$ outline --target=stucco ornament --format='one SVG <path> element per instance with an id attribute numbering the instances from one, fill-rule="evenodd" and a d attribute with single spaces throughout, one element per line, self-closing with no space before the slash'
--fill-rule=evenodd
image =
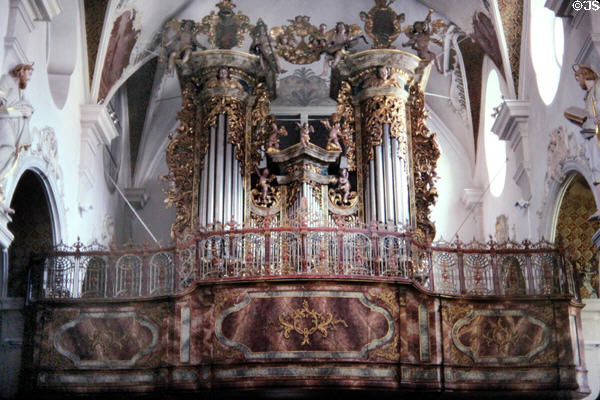
<path id="1" fill-rule="evenodd" d="M 20 153 L 30 147 L 31 141 L 29 130 L 29 119 L 33 112 L 33 108 L 23 94 L 32 75 L 33 69 L 32 64 L 18 64 L 9 73 L 0 77 L 0 202 L 4 203 L 4 185 L 7 179 L 13 172 L 17 165 Z M 5 211 L 11 211 L 7 206 L 0 206 Z"/>

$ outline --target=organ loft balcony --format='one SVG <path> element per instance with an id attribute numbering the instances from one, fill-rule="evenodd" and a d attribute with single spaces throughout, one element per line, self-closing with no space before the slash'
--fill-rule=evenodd
<path id="1" fill-rule="evenodd" d="M 178 128 L 171 135 L 165 158 L 169 169 L 166 202 L 177 210 L 171 229 L 174 244 L 166 246 L 105 247 L 94 245 L 59 246 L 44 256 L 38 285 L 31 288 L 37 325 L 30 373 L 36 388 L 48 395 L 130 393 L 146 396 L 212 393 L 251 397 L 285 393 L 310 397 L 313 390 L 375 392 L 384 396 L 433 396 L 521 398 L 580 398 L 588 392 L 581 334 L 579 285 L 561 247 L 549 242 L 434 242 L 435 228 L 429 210 L 436 200 L 436 164 L 440 154 L 433 133 L 427 129 L 424 91 L 433 63 L 407 52 L 386 47 L 388 35 L 376 36 L 379 47 L 351 54 L 345 50 L 359 34 L 338 38 L 345 26 L 321 39 L 318 28 L 291 40 L 302 21 L 269 31 L 261 20 L 251 30 L 253 54 L 229 49 L 225 42 L 236 38 L 214 33 L 215 49 L 203 50 L 188 43 L 187 20 L 168 23 L 182 46 L 166 49 L 164 63 L 180 80 L 182 99 Z M 325 51 L 331 70 L 331 98 L 337 101 L 334 114 L 296 122 L 270 113 L 270 102 L 276 98 L 276 75 L 282 71 L 279 58 L 299 65 L 317 61 Z M 220 12 L 227 12 L 229 1 L 219 2 Z"/>

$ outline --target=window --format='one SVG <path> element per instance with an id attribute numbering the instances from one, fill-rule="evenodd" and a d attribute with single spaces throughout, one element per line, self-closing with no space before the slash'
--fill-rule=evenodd
<path id="1" fill-rule="evenodd" d="M 499 79 L 496 70 L 492 70 L 488 75 L 485 94 L 484 119 L 484 143 L 487 169 L 488 173 L 490 193 L 496 197 L 500 196 L 504 187 L 506 171 L 506 143 L 500 140 L 491 130 L 495 120 L 495 109 L 503 102 Z"/>
<path id="2" fill-rule="evenodd" d="M 545 0 L 531 0 L 531 23 L 530 46 L 533 65 L 536 76 L 537 85 L 540 96 L 546 105 L 552 103 L 557 92 L 562 64 L 564 45 L 564 34 L 562 20 L 556 17 L 552 11 L 544 7 Z"/>

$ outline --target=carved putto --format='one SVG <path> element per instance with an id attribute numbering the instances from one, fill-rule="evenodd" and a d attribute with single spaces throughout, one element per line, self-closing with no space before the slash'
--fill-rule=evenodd
<path id="1" fill-rule="evenodd" d="M 346 135 L 341 129 L 340 120 L 339 115 L 335 114 L 331 116 L 331 121 L 323 120 L 320 122 L 329 130 L 328 139 L 326 150 L 331 151 L 341 151 L 342 147 L 340 143 L 340 139 L 343 139 Z"/>
<path id="2" fill-rule="evenodd" d="M 318 28 L 310 23 L 310 16 L 297 16 L 292 20 L 290 25 L 271 28 L 270 35 L 275 41 L 275 46 L 277 53 L 290 62 L 296 64 L 309 64 L 319 60 L 322 54 L 326 54 L 323 75 L 326 75 L 330 66 L 334 68 L 341 60 L 344 54 L 362 38 L 367 43 L 360 27 L 355 24 L 350 25 L 339 21 L 334 29 L 327 30 L 327 24 L 320 24 Z"/>
<path id="3" fill-rule="evenodd" d="M 395 87 L 402 88 L 403 86 L 401 82 L 397 80 L 395 76 L 390 73 L 390 69 L 386 66 L 378 66 L 374 72 L 366 79 L 363 85 L 363 88 L 378 87 Z"/>
<path id="4" fill-rule="evenodd" d="M 207 49 L 198 42 L 197 36 L 200 32 L 200 26 L 192 20 L 182 20 L 172 19 L 166 23 L 163 33 L 162 43 L 162 50 L 168 52 L 167 69 L 167 73 L 172 74 L 176 63 L 180 65 L 185 65 L 189 60 L 191 53 L 198 48 L 203 49 Z M 168 38 L 170 31 L 175 32 Z"/>
<path id="5" fill-rule="evenodd" d="M 217 75 L 210 78 L 206 83 L 205 88 L 224 88 L 244 90 L 240 82 L 236 79 L 231 77 L 229 71 L 226 67 L 221 67 L 218 71 Z"/>
<path id="6" fill-rule="evenodd" d="M 270 132 L 269 136 L 267 140 L 266 151 L 267 153 L 271 153 L 279 151 L 280 147 L 280 137 L 287 136 L 287 132 L 284 126 L 279 127 L 276 122 L 275 117 L 270 114 L 267 118 L 267 126 Z"/>
<path id="7" fill-rule="evenodd" d="M 256 25 L 251 32 L 252 42 L 250 46 L 250 53 L 257 54 L 260 58 L 262 67 L 266 70 L 271 71 L 278 74 L 287 72 L 286 70 L 281 68 L 278 56 L 275 51 L 273 43 L 268 31 L 266 24 L 259 18 Z"/>
<path id="8" fill-rule="evenodd" d="M 443 47 L 443 43 L 438 39 L 433 37 L 433 35 L 438 34 L 449 26 L 440 19 L 432 20 L 433 9 L 429 9 L 428 13 L 425 19 L 421 21 L 415 21 L 412 26 L 412 28 L 407 29 L 403 32 L 410 38 L 407 42 L 402 43 L 402 47 L 410 47 L 417 51 L 418 56 L 425 61 L 429 62 L 433 61 L 436 68 L 439 73 L 442 73 L 437 56 L 434 52 L 429 49 L 430 43 L 432 42 Z"/>
<path id="9" fill-rule="evenodd" d="M 325 55 L 322 77 L 328 74 L 328 68 L 335 68 L 342 59 L 343 56 L 357 43 L 359 39 L 363 39 L 365 43 L 368 43 L 361 30 L 356 24 L 350 25 L 343 22 L 337 22 L 335 29 L 327 33 L 324 51 Z"/>
<path id="10" fill-rule="evenodd" d="M 401 24 L 405 21 L 405 13 L 397 14 L 390 6 L 395 0 L 375 0 L 375 6 L 370 9 L 368 13 L 364 12 L 360 12 L 360 18 L 365 24 L 365 31 L 369 37 L 373 40 L 373 44 L 372 48 L 376 49 L 387 48 L 395 48 L 392 44 L 402 32 Z"/>
<path id="11" fill-rule="evenodd" d="M 228 49 L 241 46 L 244 40 L 244 36 L 249 32 L 252 27 L 249 22 L 249 18 L 240 12 L 236 13 L 232 10 L 237 6 L 229 0 L 224 0 L 216 4 L 219 10 L 216 14 L 213 10 L 209 15 L 204 17 L 200 25 L 202 32 L 208 37 L 209 43 L 211 48 Z"/>
<path id="12" fill-rule="evenodd" d="M 301 143 L 305 146 L 307 146 L 310 142 L 310 133 L 314 133 L 314 127 L 309 125 L 306 121 L 302 124 L 298 122 L 296 122 L 296 124 L 300 130 L 300 137 Z"/>
<path id="13" fill-rule="evenodd" d="M 357 193 L 351 190 L 351 185 L 348 171 L 346 168 L 342 168 L 339 173 L 338 177 L 333 177 L 331 181 L 332 183 L 336 184 L 335 189 L 330 189 L 329 192 L 330 201 L 335 205 L 339 207 L 345 208 L 353 206 L 356 202 L 357 198 Z"/>
<path id="14" fill-rule="evenodd" d="M 270 207 L 278 202 L 278 193 L 276 193 L 273 187 L 268 183 L 276 179 L 275 175 L 270 174 L 269 168 L 266 168 L 261 171 L 256 167 L 256 173 L 258 176 L 257 189 L 252 189 L 252 197 L 254 204 L 260 207 Z"/>

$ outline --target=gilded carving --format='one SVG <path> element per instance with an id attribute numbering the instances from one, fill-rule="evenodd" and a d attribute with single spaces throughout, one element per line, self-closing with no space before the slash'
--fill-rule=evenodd
<path id="1" fill-rule="evenodd" d="M 253 189 L 251 192 L 251 199 L 254 205 L 261 208 L 272 208 L 277 206 L 280 201 L 280 191 L 274 188 L 269 182 L 275 180 L 275 176 L 271 174 L 267 168 L 266 168 L 261 171 L 256 167 L 256 172 L 258 176 L 257 188 Z"/>
<path id="2" fill-rule="evenodd" d="M 427 115 L 425 110 L 424 93 L 416 84 L 410 87 L 410 121 L 412 145 L 412 153 L 419 156 L 412 159 L 416 213 L 416 232 L 424 238 L 427 242 L 431 242 L 435 236 L 436 229 L 434 224 L 430 219 L 430 206 L 434 205 L 438 195 L 435 187 L 435 183 L 437 176 L 436 169 L 437 161 L 440 155 L 439 149 L 435 140 L 435 134 L 431 134 L 425 123 Z"/>
<path id="3" fill-rule="evenodd" d="M 176 205 L 176 219 L 171 228 L 171 238 L 181 237 L 192 228 L 192 199 L 194 167 L 194 145 L 198 146 L 201 152 L 205 153 L 208 146 L 208 141 L 205 134 L 198 135 L 196 144 L 194 136 L 199 124 L 196 118 L 196 111 L 195 88 L 192 82 L 187 82 L 182 93 L 182 107 L 178 114 L 180 124 L 176 134 L 169 134 L 170 142 L 166 150 L 166 162 L 170 171 L 169 178 L 172 182 L 165 201 L 170 205 Z"/>
<path id="4" fill-rule="evenodd" d="M 359 26 L 354 24 L 349 25 L 339 21 L 334 29 L 327 30 L 327 24 L 320 24 L 318 28 L 310 23 L 310 16 L 296 16 L 293 20 L 289 20 L 292 24 L 271 28 L 270 35 L 275 41 L 275 48 L 277 53 L 289 62 L 296 64 L 310 64 L 319 60 L 322 54 L 326 54 L 323 76 L 326 74 L 329 66 L 328 62 L 331 61 L 331 67 L 334 68 L 348 49 L 354 45 L 357 40 L 364 37 Z"/>
<path id="5" fill-rule="evenodd" d="M 337 97 L 338 104 L 337 109 L 337 113 L 341 118 L 340 125 L 342 131 L 347 133 L 340 139 L 345 149 L 345 156 L 347 160 L 349 171 L 355 171 L 356 169 L 355 155 L 356 151 L 355 138 L 355 125 L 356 121 L 355 110 L 352 101 L 352 87 L 348 81 L 343 81 Z"/>
<path id="6" fill-rule="evenodd" d="M 284 338 L 289 339 L 291 332 L 295 332 L 303 336 L 302 346 L 311 344 L 310 337 L 317 332 L 321 333 L 323 337 L 327 337 L 330 330 L 332 331 L 336 329 L 336 325 L 340 324 L 348 327 L 347 323 L 342 319 L 335 319 L 332 313 L 328 312 L 321 313 L 309 307 L 308 302 L 304 299 L 302 308 L 295 309 L 292 314 L 288 314 L 284 313 L 280 314 L 278 318 L 279 322 L 284 329 Z M 313 326 L 305 327 L 306 320 Z"/>
<path id="7" fill-rule="evenodd" d="M 243 165 L 244 159 L 244 143 L 246 107 L 244 103 L 237 99 L 226 97 L 212 97 L 205 101 L 203 105 L 203 129 L 199 136 L 205 137 L 200 150 L 200 159 L 201 167 L 208 148 L 208 133 L 211 127 L 217 126 L 217 118 L 219 114 L 227 114 L 227 141 L 235 146 L 235 155 L 237 160 Z"/>
<path id="8" fill-rule="evenodd" d="M 251 118 L 253 130 L 251 136 L 249 154 L 249 165 L 245 165 L 246 171 L 253 171 L 260 162 L 262 158 L 261 149 L 265 149 L 268 140 L 270 135 L 274 118 L 269 118 L 269 113 L 270 97 L 268 89 L 265 83 L 261 82 L 253 90 L 254 101 L 251 112 Z"/>
<path id="9" fill-rule="evenodd" d="M 408 139 L 405 124 L 405 108 L 404 103 L 400 98 L 388 96 L 375 96 L 365 100 L 362 104 L 363 124 L 363 134 L 365 138 L 365 162 L 372 160 L 374 156 L 374 147 L 381 145 L 384 124 L 390 124 L 390 135 L 398 140 L 399 148 L 399 156 L 407 160 L 408 148 Z"/>
<path id="10" fill-rule="evenodd" d="M 402 32 L 401 24 L 405 21 L 405 13 L 397 14 L 390 6 L 395 0 L 375 0 L 375 6 L 370 9 L 368 13 L 360 12 L 360 18 L 365 24 L 365 32 L 374 42 L 372 48 L 376 49 L 387 48 L 395 48 L 392 44 Z"/>
<path id="11" fill-rule="evenodd" d="M 488 310 L 476 310 L 467 316 L 456 321 L 452 328 L 452 340 L 454 345 L 458 350 L 472 358 L 476 362 L 520 363 L 528 362 L 536 355 L 542 352 L 550 345 L 550 328 L 542 321 L 530 315 L 525 310 L 497 309 Z"/>
<path id="12" fill-rule="evenodd" d="M 346 168 L 342 168 L 339 173 L 339 177 L 332 177 L 330 182 L 337 184 L 335 189 L 329 189 L 329 199 L 335 206 L 346 209 L 349 208 L 353 208 L 356 204 L 358 200 L 358 193 L 354 191 L 351 191 L 351 184 L 349 178 L 348 171 Z"/>

